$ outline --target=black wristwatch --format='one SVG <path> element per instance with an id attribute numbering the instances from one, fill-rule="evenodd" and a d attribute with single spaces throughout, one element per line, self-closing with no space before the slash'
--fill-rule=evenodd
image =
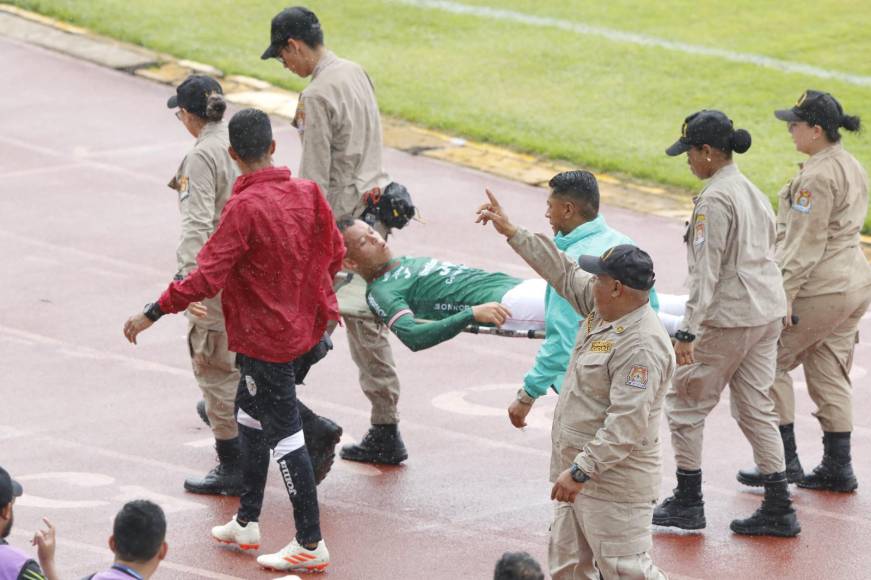
<path id="1" fill-rule="evenodd" d="M 687 331 L 679 330 L 675 333 L 674 337 L 677 341 L 689 343 L 694 341 L 697 336 Z"/>
<path id="2" fill-rule="evenodd" d="M 143 313 L 151 322 L 155 322 L 161 318 L 164 314 L 157 302 L 155 302 L 146 304 L 144 308 Z"/>
<path id="3" fill-rule="evenodd" d="M 573 480 L 578 483 L 583 483 L 587 482 L 591 477 L 581 469 L 578 465 L 573 463 L 569 468 L 570 474 Z"/>

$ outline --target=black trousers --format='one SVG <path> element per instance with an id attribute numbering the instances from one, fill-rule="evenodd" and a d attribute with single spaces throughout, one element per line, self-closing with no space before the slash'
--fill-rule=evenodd
<path id="1" fill-rule="evenodd" d="M 272 363 L 239 354 L 237 360 L 241 375 L 235 406 L 260 423 L 261 428 L 239 424 L 242 451 L 243 489 L 237 518 L 242 521 L 258 521 L 262 506 L 268 473 L 270 450 L 284 439 L 297 434 L 301 437 L 302 424 L 296 396 L 294 362 Z M 305 444 L 276 458 L 292 505 L 297 532 L 296 539 L 301 544 L 317 543 L 321 538 L 318 500 L 311 462 Z"/>

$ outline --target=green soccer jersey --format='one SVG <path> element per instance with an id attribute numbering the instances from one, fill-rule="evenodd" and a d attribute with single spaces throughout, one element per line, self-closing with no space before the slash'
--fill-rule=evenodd
<path id="1" fill-rule="evenodd" d="M 494 273 L 425 257 L 399 257 L 397 265 L 367 286 L 367 303 L 374 314 L 378 317 L 412 350 L 421 350 L 453 337 L 473 320 L 471 308 L 476 305 L 501 301 L 503 295 L 523 281 L 502 273 Z"/>

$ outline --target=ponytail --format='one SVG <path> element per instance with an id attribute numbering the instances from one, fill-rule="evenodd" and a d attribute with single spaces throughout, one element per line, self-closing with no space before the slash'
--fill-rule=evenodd
<path id="1" fill-rule="evenodd" d="M 859 116 L 851 116 L 846 114 L 841 116 L 840 123 L 840 127 L 842 127 L 848 131 L 853 132 L 859 131 L 861 123 Z"/>

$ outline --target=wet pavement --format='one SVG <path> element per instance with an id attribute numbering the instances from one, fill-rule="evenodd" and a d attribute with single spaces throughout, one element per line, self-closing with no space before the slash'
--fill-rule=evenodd
<path id="1" fill-rule="evenodd" d="M 127 344 L 120 329 L 127 317 L 158 296 L 174 272 L 179 221 L 174 192 L 165 186 L 193 140 L 164 104 L 172 88 L 0 37 L 0 259 L 0 362 L 4 377 L 0 402 L 0 463 L 25 485 L 27 494 L 18 501 L 12 542 L 23 547 L 44 514 L 58 525 L 58 562 L 64 577 L 80 577 L 111 562 L 106 546 L 114 514 L 126 500 L 145 496 L 161 503 L 168 513 L 170 552 L 155 578 L 270 578 L 278 575 L 257 569 L 253 556 L 213 544 L 208 530 L 235 514 L 236 499 L 186 495 L 181 482 L 214 466 L 209 433 L 193 409 L 199 395 L 188 364 L 183 317 L 167 317 L 141 337 L 138 348 Z M 427 351 L 413 354 L 396 340 L 394 349 L 402 383 L 401 426 L 411 458 L 399 469 L 338 462 L 319 490 L 323 532 L 333 557 L 329 579 L 488 578 L 503 551 L 527 550 L 544 565 L 551 506 L 548 497 L 549 422 L 555 400 L 552 396 L 535 404 L 532 426 L 521 432 L 510 427 L 504 412 L 534 355 L 536 341 L 465 335 Z M 751 461 L 750 450 L 723 402 L 708 421 L 705 454 L 706 531 L 688 535 L 655 530 L 653 558 L 673 578 L 866 578 L 871 567 L 871 502 L 865 486 L 848 497 L 795 489 L 794 496 L 804 530 L 796 540 L 740 538 L 727 530 L 730 519 L 751 514 L 761 495 L 736 483 L 734 472 Z M 497 234 L 472 223 L 485 186 L 494 189 L 515 222 L 543 232 L 545 191 L 434 160 L 387 150 L 384 162 L 394 178 L 410 188 L 425 220 L 398 233 L 392 241 L 398 253 L 428 255 L 520 276 L 533 275 Z M 370 414 L 340 329 L 334 352 L 312 371 L 300 394 L 316 411 L 340 422 L 349 440 L 363 436 Z M 634 237 L 655 258 L 660 292 L 680 292 L 685 270 L 681 222 L 603 206 L 607 222 Z M 853 371 L 856 393 L 855 464 L 861 484 L 871 481 L 871 397 L 868 386 L 869 347 L 860 342 Z M 293 537 L 291 510 L 277 473 L 271 474 L 262 521 L 263 551 L 277 550 Z M 820 435 L 805 388 L 799 380 L 798 450 L 808 470 L 820 459 Z M 299 148 L 295 129 L 276 120 L 277 163 L 297 168 Z M 664 496 L 673 484 L 671 450 L 665 445 Z"/>

